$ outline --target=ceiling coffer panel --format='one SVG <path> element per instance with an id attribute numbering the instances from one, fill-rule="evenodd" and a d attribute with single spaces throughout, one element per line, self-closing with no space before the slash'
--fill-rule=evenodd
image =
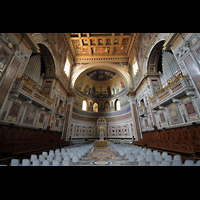
<path id="1" fill-rule="evenodd" d="M 87 57 L 87 58 L 94 57 L 99 56 L 97 57 L 106 56 L 110 57 L 123 56 L 128 57 L 129 52 L 137 36 L 137 33 L 67 33 L 66 36 L 69 42 L 70 47 L 72 50 L 74 58 Z"/>

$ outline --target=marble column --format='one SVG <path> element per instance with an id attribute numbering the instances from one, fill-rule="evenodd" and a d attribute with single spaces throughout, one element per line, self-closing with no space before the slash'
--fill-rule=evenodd
<path id="1" fill-rule="evenodd" d="M 0 86 L 0 108 L 1 108 L 8 93 L 16 76 L 16 74 L 20 65 L 20 62 L 16 59 L 14 58 L 11 64 L 7 70 L 5 74 L 4 78 Z"/>
<path id="2" fill-rule="evenodd" d="M 141 129 L 138 117 L 136 98 L 135 98 L 134 94 L 133 94 L 129 92 L 128 94 L 129 98 L 129 100 L 128 100 L 130 103 L 131 113 L 133 121 L 134 136 L 136 140 L 137 141 L 141 139 L 142 139 Z"/>
<path id="3" fill-rule="evenodd" d="M 62 135 L 62 139 L 65 139 L 63 140 L 68 141 L 68 138 L 70 133 L 71 121 L 72 111 L 74 98 L 73 97 L 69 97 L 67 100 L 66 111 L 65 121 L 64 125 L 64 129 Z"/>

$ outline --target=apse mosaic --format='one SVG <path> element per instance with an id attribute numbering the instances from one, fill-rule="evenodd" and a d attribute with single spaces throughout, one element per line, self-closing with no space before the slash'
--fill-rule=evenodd
<path id="1" fill-rule="evenodd" d="M 123 93 L 127 88 L 123 79 L 119 75 L 114 72 L 107 70 L 94 70 L 82 76 L 77 82 L 75 87 L 78 92 L 83 95 L 87 97 L 102 98 L 107 98 L 114 97 L 118 95 Z"/>
<path id="2" fill-rule="evenodd" d="M 87 73 L 87 76 L 93 80 L 100 81 L 110 80 L 112 78 L 116 75 L 116 73 L 106 70 L 97 70 L 93 71 L 89 73 Z"/>

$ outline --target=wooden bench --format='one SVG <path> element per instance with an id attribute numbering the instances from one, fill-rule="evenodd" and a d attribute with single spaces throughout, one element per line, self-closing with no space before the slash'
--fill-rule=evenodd
<path id="1" fill-rule="evenodd" d="M 38 144 L 34 143 L 32 144 L 26 144 L 18 145 L 14 146 L 12 153 L 13 154 L 21 154 L 25 153 L 34 152 L 42 150 L 42 151 L 44 150 L 58 147 L 57 144 L 58 143 L 42 143 Z"/>

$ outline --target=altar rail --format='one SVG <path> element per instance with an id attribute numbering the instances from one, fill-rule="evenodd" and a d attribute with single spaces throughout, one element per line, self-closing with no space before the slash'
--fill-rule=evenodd
<path id="1" fill-rule="evenodd" d="M 151 148 L 160 149 L 167 151 L 188 154 L 192 155 L 193 157 L 197 155 L 195 154 L 200 152 L 200 124 L 196 124 L 187 126 L 168 129 L 150 131 L 142 133 L 143 137 L 144 138 L 138 141 L 135 141 L 135 144 Z"/>

